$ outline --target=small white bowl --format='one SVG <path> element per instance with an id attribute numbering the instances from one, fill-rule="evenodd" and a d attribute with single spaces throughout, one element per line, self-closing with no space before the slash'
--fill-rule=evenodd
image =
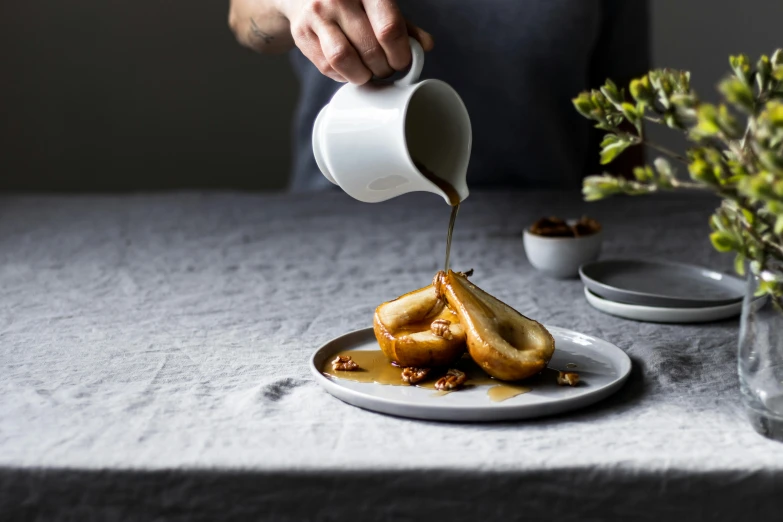
<path id="1" fill-rule="evenodd" d="M 534 234 L 525 228 L 524 235 L 524 246 L 527 257 L 533 267 L 549 276 L 560 279 L 574 278 L 578 276 L 579 266 L 597 260 L 600 254 L 604 232 L 600 230 L 595 234 L 579 237 L 547 237 Z"/>

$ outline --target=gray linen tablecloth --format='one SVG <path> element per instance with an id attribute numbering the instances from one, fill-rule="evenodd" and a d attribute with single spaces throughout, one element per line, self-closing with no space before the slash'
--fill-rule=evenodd
<path id="1" fill-rule="evenodd" d="M 377 205 L 361 204 L 338 192 L 307 196 L 211 194 L 109 196 L 7 197 L 0 199 L 0 520 L 482 520 L 779 520 L 783 492 L 783 445 L 759 437 L 746 422 L 739 400 L 735 358 L 737 319 L 708 325 L 662 325 L 638 323 L 604 315 L 586 304 L 579 281 L 552 281 L 535 272 L 525 258 L 520 234 L 525 225 L 544 215 L 577 216 L 586 211 L 606 224 L 605 256 L 671 259 L 727 269 L 732 261 L 712 251 L 707 239 L 707 218 L 716 201 L 704 198 L 620 199 L 589 205 L 561 194 L 473 194 L 462 207 L 455 233 L 453 267 L 475 269 L 474 282 L 528 316 L 612 341 L 632 356 L 635 371 L 617 395 L 588 409 L 539 420 L 490 424 L 448 424 L 395 418 L 357 409 L 333 398 L 313 382 L 306 364 L 313 350 L 332 337 L 370 325 L 375 305 L 428 283 L 442 262 L 448 208 L 432 194 L 415 194 Z"/>

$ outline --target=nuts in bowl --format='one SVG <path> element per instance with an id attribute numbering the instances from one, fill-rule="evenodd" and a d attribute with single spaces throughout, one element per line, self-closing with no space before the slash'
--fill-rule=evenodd
<path id="1" fill-rule="evenodd" d="M 524 246 L 527 257 L 533 267 L 550 276 L 561 279 L 577 277 L 580 265 L 594 261 L 599 257 L 603 236 L 601 224 L 594 219 L 585 216 L 578 220 L 566 220 L 556 217 L 549 217 L 538 220 L 524 232 Z"/>
<path id="2" fill-rule="evenodd" d="M 572 221 L 568 222 L 556 217 L 543 218 L 535 222 L 529 229 L 531 233 L 539 236 L 550 237 L 582 237 L 592 235 L 601 231 L 601 226 L 599 222 L 584 215 L 579 221 Z"/>

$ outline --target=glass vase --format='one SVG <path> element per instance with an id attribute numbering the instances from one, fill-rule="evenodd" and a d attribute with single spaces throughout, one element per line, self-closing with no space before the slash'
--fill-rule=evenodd
<path id="1" fill-rule="evenodd" d="M 770 296 L 764 299 L 758 299 L 754 295 L 758 286 L 758 279 L 749 273 L 741 320 L 739 344 L 739 371 L 740 387 L 745 407 L 752 425 L 757 432 L 773 440 L 783 441 L 783 298 Z M 783 278 L 783 265 L 777 265 L 770 271 L 760 274 L 759 278 Z"/>

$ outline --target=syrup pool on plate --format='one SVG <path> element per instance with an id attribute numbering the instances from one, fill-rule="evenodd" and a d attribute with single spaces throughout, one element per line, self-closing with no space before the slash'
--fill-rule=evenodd
<path id="1" fill-rule="evenodd" d="M 393 365 L 381 350 L 349 350 L 337 353 L 325 363 L 321 371 L 325 374 L 333 378 L 363 383 L 374 383 L 382 385 L 403 386 L 410 386 L 401 379 L 402 368 Z M 537 386 L 545 382 L 556 382 L 558 372 L 548 368 L 539 374 L 521 383 L 505 382 L 494 379 L 484 372 L 469 356 L 465 355 L 453 366 L 466 373 L 467 377 L 464 389 L 468 389 L 476 387 L 488 387 L 487 395 L 492 402 L 500 402 L 531 391 Z M 331 361 L 338 356 L 349 356 L 361 369 L 354 371 L 339 371 L 332 368 Z M 426 379 L 414 385 L 421 388 L 435 390 L 435 382 L 445 374 L 446 368 L 432 370 Z M 438 392 L 436 396 L 442 396 L 452 392 Z"/>

